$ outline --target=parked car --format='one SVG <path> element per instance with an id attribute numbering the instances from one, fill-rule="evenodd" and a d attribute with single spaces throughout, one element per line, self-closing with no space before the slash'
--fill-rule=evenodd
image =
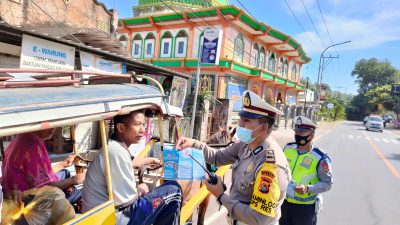
<path id="1" fill-rule="evenodd" d="M 381 132 L 383 132 L 384 126 L 382 117 L 376 116 L 369 116 L 367 121 L 365 125 L 366 125 L 366 130 L 377 130 Z"/>

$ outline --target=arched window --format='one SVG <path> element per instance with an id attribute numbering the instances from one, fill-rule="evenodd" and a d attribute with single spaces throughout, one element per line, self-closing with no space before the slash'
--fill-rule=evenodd
<path id="1" fill-rule="evenodd" d="M 281 75 L 285 74 L 283 73 L 284 69 L 284 65 L 283 67 L 284 61 L 282 57 L 280 57 L 279 60 L 279 69 L 278 73 Z"/>
<path id="2" fill-rule="evenodd" d="M 119 38 L 119 40 L 118 38 L 119 42 L 123 45 L 122 46 L 126 47 L 128 42 L 128 39 L 126 35 L 122 34 Z"/>
<path id="3" fill-rule="evenodd" d="M 132 56 L 135 58 L 141 58 L 142 56 L 142 36 L 140 34 L 136 34 L 133 39 L 132 42 Z"/>
<path id="4" fill-rule="evenodd" d="M 177 57 L 183 58 L 187 56 L 187 48 L 188 36 L 186 32 L 187 31 L 182 30 L 178 32 L 175 38 L 175 51 L 174 53 L 176 58 Z"/>
<path id="5" fill-rule="evenodd" d="M 295 63 L 292 67 L 291 72 L 291 79 L 295 81 L 296 81 L 297 75 L 297 67 Z"/>
<path id="6" fill-rule="evenodd" d="M 236 59 L 242 62 L 243 61 L 244 49 L 244 42 L 242 34 L 238 34 L 234 42 L 234 59 Z"/>
<path id="7" fill-rule="evenodd" d="M 252 53 L 252 62 L 251 60 L 252 64 L 251 62 L 252 66 L 258 67 L 256 66 L 258 66 L 259 54 L 259 48 L 257 43 L 255 43 L 253 44 Z"/>
<path id="8" fill-rule="evenodd" d="M 148 33 L 145 38 L 144 43 L 144 50 L 143 48 L 144 54 L 144 58 L 152 58 L 154 57 L 155 43 L 155 37 L 153 33 Z"/>
<path id="9" fill-rule="evenodd" d="M 274 72 L 275 74 L 276 70 L 276 58 L 275 53 L 271 53 L 269 57 L 268 64 L 268 69 L 270 72 Z"/>
<path id="10" fill-rule="evenodd" d="M 169 57 L 171 57 L 173 41 L 173 38 L 170 32 L 168 31 L 164 33 L 161 38 L 161 42 L 160 57 L 164 58 Z"/>
<path id="11" fill-rule="evenodd" d="M 265 55 L 265 51 L 264 47 L 261 47 L 259 57 L 259 63 L 258 67 L 263 68 L 261 69 L 265 69 L 265 62 L 266 64 L 265 59 L 266 61 Z"/>
<path id="12" fill-rule="evenodd" d="M 282 71 L 282 75 L 286 77 L 287 75 L 288 77 L 288 63 L 287 59 L 285 59 L 283 60 Z"/>

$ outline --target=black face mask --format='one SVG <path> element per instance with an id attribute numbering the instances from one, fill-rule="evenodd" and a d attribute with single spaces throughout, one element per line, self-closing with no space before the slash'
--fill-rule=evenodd
<path id="1" fill-rule="evenodd" d="M 295 141 L 298 146 L 303 146 L 310 142 L 311 141 L 307 139 L 309 138 L 311 134 L 307 136 L 305 136 L 295 135 Z"/>

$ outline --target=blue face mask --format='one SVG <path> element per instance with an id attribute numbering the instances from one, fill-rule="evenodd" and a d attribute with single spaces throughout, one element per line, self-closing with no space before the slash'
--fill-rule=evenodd
<path id="1" fill-rule="evenodd" d="M 246 144 L 249 144 L 253 142 L 258 136 L 254 137 L 252 137 L 252 130 L 241 127 L 237 127 L 236 132 L 237 138 L 242 142 Z M 258 128 L 259 127 L 255 128 L 258 129 Z"/>

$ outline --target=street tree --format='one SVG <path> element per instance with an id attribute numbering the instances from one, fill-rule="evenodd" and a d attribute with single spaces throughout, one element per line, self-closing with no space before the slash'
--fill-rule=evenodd
<path id="1" fill-rule="evenodd" d="M 390 84 L 396 81 L 399 77 L 397 69 L 393 67 L 389 61 L 385 60 L 381 61 L 375 58 L 369 59 L 363 59 L 357 62 L 352 72 L 352 77 L 356 77 L 356 81 L 359 85 L 359 93 L 364 94 L 370 90 L 380 86 Z"/>
<path id="2" fill-rule="evenodd" d="M 395 95 L 391 93 L 391 85 L 384 85 L 375 88 L 367 92 L 365 95 L 369 100 L 369 103 L 374 104 L 379 106 L 383 106 L 383 108 L 389 111 L 392 111 L 396 113 L 397 119 L 399 119 L 400 107 L 400 97 L 399 95 Z"/>

